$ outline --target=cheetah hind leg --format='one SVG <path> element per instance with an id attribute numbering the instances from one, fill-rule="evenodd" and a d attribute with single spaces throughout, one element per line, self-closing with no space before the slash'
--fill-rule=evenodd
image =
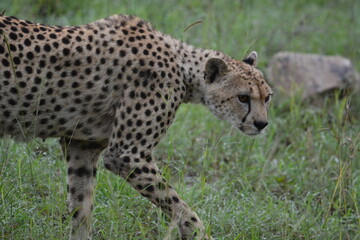
<path id="1" fill-rule="evenodd" d="M 93 207 L 93 198 L 98 157 L 102 150 L 106 147 L 105 143 L 81 141 L 72 139 L 68 139 L 62 138 L 60 141 L 61 147 L 67 163 L 67 183 L 68 197 L 67 199 L 70 213 L 72 217 L 72 226 L 70 239 L 79 240 L 91 239 L 91 214 Z"/>

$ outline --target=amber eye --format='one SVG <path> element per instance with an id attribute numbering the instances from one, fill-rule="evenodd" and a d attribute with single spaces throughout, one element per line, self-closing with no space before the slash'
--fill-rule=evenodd
<path id="1" fill-rule="evenodd" d="M 266 98 L 265 96 L 265 103 L 266 103 L 270 100 L 270 96 L 269 94 Z"/>
<path id="2" fill-rule="evenodd" d="M 241 103 L 249 103 L 250 102 L 250 98 L 249 95 L 238 95 L 238 98 Z"/>

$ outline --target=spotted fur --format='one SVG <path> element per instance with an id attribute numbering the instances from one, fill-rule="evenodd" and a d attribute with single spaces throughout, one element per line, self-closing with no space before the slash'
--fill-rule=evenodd
<path id="1" fill-rule="evenodd" d="M 151 155 L 152 150 L 158 143 L 172 122 L 179 105 L 184 102 L 203 103 L 218 117 L 228 121 L 248 135 L 257 135 L 267 124 L 267 107 L 271 94 L 271 90 L 260 71 L 255 68 L 257 55 L 253 51 L 244 61 L 237 61 L 220 52 L 196 48 L 157 31 L 147 22 L 133 16 L 117 15 L 85 25 L 65 27 L 37 24 L 12 17 L 0 16 L 0 136 L 10 135 L 15 139 L 26 141 L 35 137 L 43 138 L 58 137 L 68 165 L 68 195 L 69 209 L 73 218 L 72 239 L 90 239 L 90 221 L 98 156 L 105 150 L 104 157 L 105 168 L 124 178 L 142 195 L 166 212 L 179 227 L 183 239 L 210 239 L 210 236 L 205 236 L 203 224 L 195 212 L 191 210 L 188 206 L 162 176 Z"/>

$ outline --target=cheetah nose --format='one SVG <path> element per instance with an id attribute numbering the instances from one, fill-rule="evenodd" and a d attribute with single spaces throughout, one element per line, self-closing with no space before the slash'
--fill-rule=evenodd
<path id="1" fill-rule="evenodd" d="M 259 131 L 265 128 L 268 124 L 268 122 L 260 121 L 254 121 L 254 124 L 255 126 Z"/>

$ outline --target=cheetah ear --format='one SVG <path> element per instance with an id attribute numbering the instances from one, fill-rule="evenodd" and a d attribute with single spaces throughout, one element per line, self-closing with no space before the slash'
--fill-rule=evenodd
<path id="1" fill-rule="evenodd" d="M 222 59 L 218 58 L 211 58 L 206 62 L 205 69 L 205 73 L 204 77 L 207 82 L 207 83 L 211 83 L 215 82 L 216 78 L 223 75 L 224 74 L 228 71 L 228 68 L 226 64 Z"/>
<path id="2" fill-rule="evenodd" d="M 244 60 L 243 58 L 243 62 L 244 62 L 255 67 L 257 64 L 257 53 L 254 51 L 252 51 Z"/>

